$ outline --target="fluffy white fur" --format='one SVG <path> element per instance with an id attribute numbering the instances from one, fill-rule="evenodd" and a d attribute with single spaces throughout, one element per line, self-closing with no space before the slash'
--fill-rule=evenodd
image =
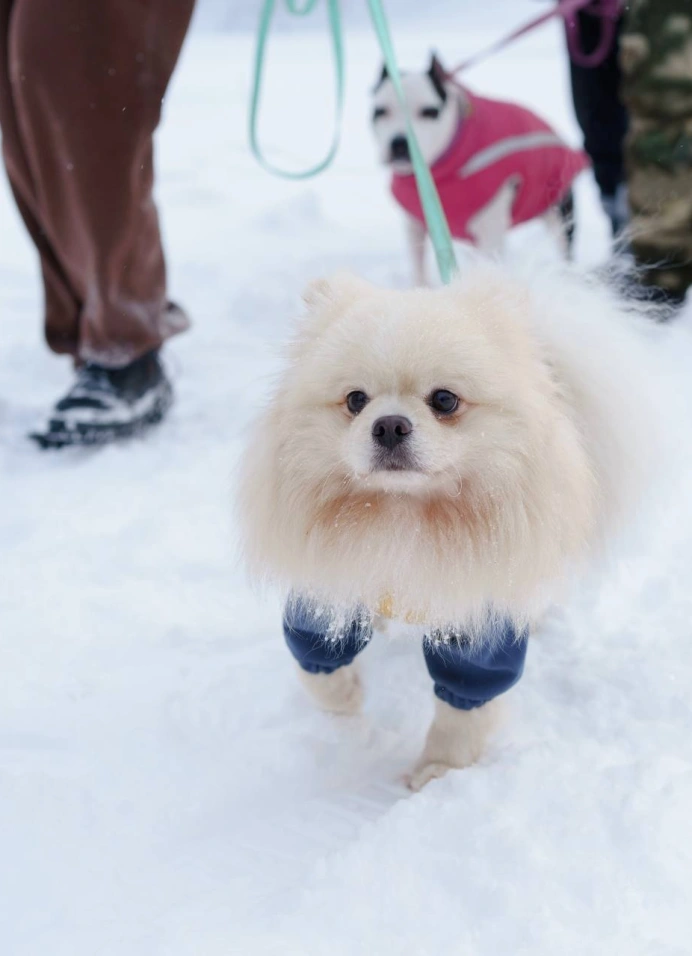
<path id="1" fill-rule="evenodd" d="M 510 276 L 506 267 L 478 263 L 448 288 L 384 291 L 348 275 L 315 283 L 306 293 L 307 313 L 299 326 L 273 400 L 255 427 L 244 463 L 239 508 L 249 562 L 255 573 L 335 611 L 336 619 L 356 612 L 377 616 L 378 608 L 425 624 L 429 632 L 463 631 L 472 638 L 480 633 L 490 610 L 526 626 L 583 563 L 601 551 L 607 538 L 633 506 L 656 454 L 656 380 L 648 369 L 647 342 L 636 315 L 623 312 L 606 291 L 565 271 L 538 277 Z M 498 719 L 496 702 L 466 713 L 439 702 L 422 757 L 408 781 L 414 790 L 452 766 L 461 768 L 476 760 Z M 341 713 L 356 712 L 362 697 L 356 669 L 346 666 L 327 676 L 303 674 L 303 682 L 321 707 Z M 411 420 L 409 470 L 384 471 L 371 432 L 377 417 L 397 414 Z M 461 396 L 460 410 L 445 419 L 433 413 L 427 398 L 440 387 Z M 371 401 L 356 415 L 349 413 L 345 397 L 354 390 L 366 392 Z"/>
<path id="2" fill-rule="evenodd" d="M 624 316 L 606 295 L 564 272 L 543 281 L 511 279 L 500 267 L 478 265 L 449 287 L 434 290 L 386 291 L 349 276 L 315 284 L 307 293 L 308 310 L 290 350 L 289 363 L 270 406 L 256 426 L 245 460 L 239 510 L 251 569 L 287 588 L 345 610 L 360 606 L 375 611 L 385 598 L 396 613 L 446 630 L 447 626 L 475 627 L 490 607 L 522 624 L 531 620 L 579 562 L 588 556 L 621 511 L 642 470 L 637 448 L 649 417 L 641 385 L 633 316 Z M 373 470 L 371 426 L 383 414 L 404 414 L 413 422 L 412 445 L 420 470 L 393 473 Z M 434 388 L 449 388 L 464 399 L 460 412 L 447 421 L 436 418 L 425 401 Z M 372 401 L 354 418 L 344 405 L 347 393 L 362 388 Z"/>

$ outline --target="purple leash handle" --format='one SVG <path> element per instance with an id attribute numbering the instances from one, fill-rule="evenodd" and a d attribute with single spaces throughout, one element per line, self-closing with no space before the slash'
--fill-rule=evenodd
<path id="1" fill-rule="evenodd" d="M 611 51 L 615 37 L 617 20 L 620 15 L 622 5 L 621 0 L 594 0 L 583 7 L 582 12 L 601 18 L 601 30 L 599 40 L 594 50 L 588 54 L 583 51 L 581 43 L 581 34 L 577 17 L 576 11 L 569 14 L 565 19 L 568 49 L 571 60 L 579 67 L 588 68 L 593 68 L 601 65 Z"/>
<path id="2" fill-rule="evenodd" d="M 594 67 L 604 60 L 611 48 L 615 36 L 616 24 L 624 0 L 558 0 L 554 7 L 526 23 L 447 71 L 447 76 L 451 78 L 493 55 L 548 21 L 559 16 L 565 20 L 567 32 L 568 48 L 571 57 L 577 65 Z M 580 38 L 576 15 L 582 9 L 601 17 L 603 21 L 601 36 L 596 50 L 589 54 L 583 52 L 580 45 Z"/>

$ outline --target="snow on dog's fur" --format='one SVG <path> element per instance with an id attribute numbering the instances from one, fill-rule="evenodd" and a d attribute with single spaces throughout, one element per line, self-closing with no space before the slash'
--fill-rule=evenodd
<path id="1" fill-rule="evenodd" d="M 315 283 L 306 292 L 307 311 L 291 347 L 287 366 L 268 409 L 255 427 L 245 461 L 239 508 L 251 568 L 290 590 L 339 609 L 365 608 L 374 613 L 385 599 L 395 614 L 426 622 L 430 629 L 474 631 L 490 610 L 522 625 L 530 621 L 583 561 L 594 554 L 640 488 L 654 433 L 650 401 L 641 388 L 645 356 L 636 317 L 622 312 L 607 292 L 565 272 L 525 280 L 496 265 L 478 264 L 444 289 L 384 290 L 347 275 Z M 373 437 L 373 424 L 388 416 L 401 416 L 413 426 L 401 449 L 383 452 Z M 459 397 L 459 407 L 447 414 L 430 406 L 439 389 Z M 365 394 L 362 410 L 349 410 L 349 394 Z"/>

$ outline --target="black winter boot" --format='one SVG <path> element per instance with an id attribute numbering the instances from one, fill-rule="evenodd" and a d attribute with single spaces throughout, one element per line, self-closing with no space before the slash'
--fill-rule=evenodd
<path id="1" fill-rule="evenodd" d="M 122 368 L 112 369 L 89 362 L 77 370 L 76 381 L 68 392 L 55 406 L 45 431 L 30 435 L 42 448 L 57 448 L 73 445 L 97 445 L 133 436 L 162 420 L 172 403 L 173 391 L 162 366 L 158 352 L 150 352 Z"/>

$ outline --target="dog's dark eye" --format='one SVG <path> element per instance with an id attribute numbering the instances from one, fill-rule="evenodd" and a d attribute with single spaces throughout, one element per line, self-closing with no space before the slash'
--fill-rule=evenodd
<path id="1" fill-rule="evenodd" d="M 419 112 L 419 117 L 427 119 L 437 119 L 440 114 L 440 108 L 436 107 L 424 107 Z"/>
<path id="2" fill-rule="evenodd" d="M 456 411 L 459 405 L 459 399 L 455 394 L 447 390 L 441 389 L 433 392 L 430 396 L 428 401 L 433 410 L 442 415 L 449 415 Z"/>
<path id="3" fill-rule="evenodd" d="M 346 403 L 349 411 L 354 415 L 359 414 L 368 403 L 369 399 L 366 393 L 357 390 L 349 393 L 346 398 Z"/>
<path id="4" fill-rule="evenodd" d="M 389 112 L 387 108 L 383 107 L 376 107 L 373 112 L 373 121 L 384 118 L 388 115 Z"/>

